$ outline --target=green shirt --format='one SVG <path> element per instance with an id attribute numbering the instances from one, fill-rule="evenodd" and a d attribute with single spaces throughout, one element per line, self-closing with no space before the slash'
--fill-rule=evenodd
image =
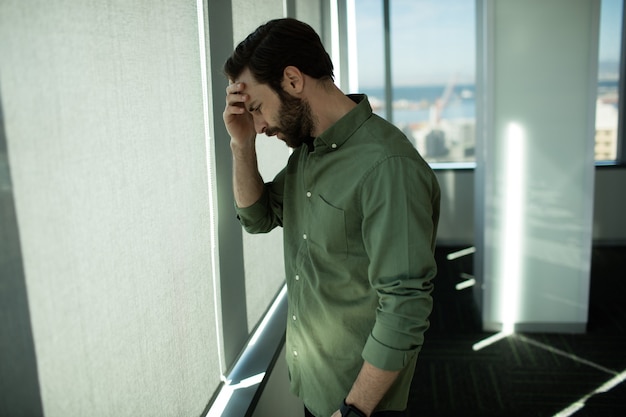
<path id="1" fill-rule="evenodd" d="M 286 348 L 292 392 L 301 398 L 309 410 L 319 416 L 329 416 L 337 409 L 350 390 L 365 360 L 383 370 L 402 370 L 399 378 L 378 406 L 377 410 L 401 410 L 406 408 L 409 388 L 432 308 L 432 280 L 436 274 L 436 264 L 433 256 L 439 212 L 439 187 L 433 172 L 406 137 L 394 126 L 373 114 L 366 96 L 350 96 L 358 105 L 313 141 L 313 151 L 304 145 L 294 151 L 284 170 L 266 185 L 263 196 L 252 207 L 236 209 L 242 224 L 251 233 L 267 232 L 277 226 L 283 226 L 286 276 L 289 309 Z"/>

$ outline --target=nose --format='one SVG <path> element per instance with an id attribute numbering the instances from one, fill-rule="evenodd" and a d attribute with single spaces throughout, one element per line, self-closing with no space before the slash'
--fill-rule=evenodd
<path id="1" fill-rule="evenodd" d="M 268 124 L 263 117 L 259 116 L 260 115 L 253 114 L 253 120 L 256 132 L 259 134 L 264 133 L 264 132 L 269 125 Z"/>

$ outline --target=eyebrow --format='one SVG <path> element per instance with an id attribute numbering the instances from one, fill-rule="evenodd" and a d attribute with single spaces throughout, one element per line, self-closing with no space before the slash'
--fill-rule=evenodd
<path id="1" fill-rule="evenodd" d="M 248 110 L 249 112 L 253 112 L 254 110 L 257 106 L 257 101 L 255 100 L 249 104 Z"/>

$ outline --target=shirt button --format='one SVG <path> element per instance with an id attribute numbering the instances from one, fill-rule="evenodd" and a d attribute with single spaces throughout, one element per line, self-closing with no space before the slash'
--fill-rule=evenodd
<path id="1" fill-rule="evenodd" d="M 299 275 L 296 275 L 295 278 L 296 281 L 299 281 L 300 278 Z"/>
<path id="2" fill-rule="evenodd" d="M 338 148 L 337 147 L 337 144 L 333 143 L 332 145 L 331 143 L 331 148 L 334 149 Z"/>
<path id="3" fill-rule="evenodd" d="M 292 316 L 293 321 L 296 321 L 297 319 L 295 315 Z"/>
<path id="4" fill-rule="evenodd" d="M 293 356 L 296 357 L 298 356 L 298 353 L 295 349 L 293 352 Z"/>
<path id="5" fill-rule="evenodd" d="M 306 195 L 306 196 L 310 198 L 312 195 L 312 193 L 311 192 L 307 192 Z"/>
<path id="6" fill-rule="evenodd" d="M 303 239 L 306 240 L 307 239 L 307 235 L 305 234 L 303 234 Z"/>

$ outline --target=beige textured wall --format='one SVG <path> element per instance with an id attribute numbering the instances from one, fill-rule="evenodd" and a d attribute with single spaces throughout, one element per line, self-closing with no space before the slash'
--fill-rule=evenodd
<path id="1" fill-rule="evenodd" d="M 209 190 L 203 116 L 197 8 L 194 0 L 138 1 L 9 0 L 0 2 L 0 89 L 22 248 L 43 405 L 46 416 L 192 416 L 201 414 L 219 380 L 212 301 Z"/>

